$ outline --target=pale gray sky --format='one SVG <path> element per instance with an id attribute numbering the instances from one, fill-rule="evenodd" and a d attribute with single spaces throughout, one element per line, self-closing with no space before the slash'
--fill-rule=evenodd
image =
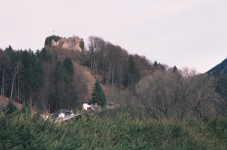
<path id="1" fill-rule="evenodd" d="M 143 55 L 152 61 L 157 61 L 171 66 L 175 65 L 179 68 L 186 66 L 191 68 L 195 68 L 202 73 L 207 71 L 225 59 L 227 55 L 227 0 L 64 0 L 41 0 L 37 1 L 33 0 L 0 0 L 0 48 L 4 49 L 10 45 L 15 49 L 26 49 L 30 48 L 35 51 L 42 48 L 46 37 L 54 34 L 64 37 L 70 37 L 74 34 L 82 38 L 86 41 L 90 35 L 102 37 L 105 40 L 126 49 L 129 53 Z"/>

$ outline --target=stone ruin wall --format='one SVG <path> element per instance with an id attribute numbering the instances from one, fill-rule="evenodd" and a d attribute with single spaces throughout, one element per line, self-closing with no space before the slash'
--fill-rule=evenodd
<path id="1" fill-rule="evenodd" d="M 63 48 L 61 49 L 70 50 L 76 50 L 74 51 L 78 50 L 81 51 L 81 49 L 79 45 L 79 44 L 82 39 L 80 39 L 80 38 L 76 36 L 77 37 L 73 37 L 65 38 L 66 37 L 62 38 L 62 36 L 58 42 L 55 42 L 52 38 L 52 46 L 59 47 Z"/>

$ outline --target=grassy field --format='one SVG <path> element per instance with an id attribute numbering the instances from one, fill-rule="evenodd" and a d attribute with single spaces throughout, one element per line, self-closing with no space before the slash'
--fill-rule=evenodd
<path id="1" fill-rule="evenodd" d="M 171 120 L 173 121 L 168 121 L 164 120 L 160 121 L 153 121 L 145 118 L 141 120 L 133 120 L 126 114 L 120 114 L 116 117 L 110 120 L 106 119 L 104 120 L 97 116 L 93 117 L 82 116 L 82 118 L 78 120 L 73 120 L 56 124 L 50 120 L 43 121 L 40 117 L 38 113 L 31 114 L 18 112 L 8 115 L 1 114 L 0 119 L 0 149 L 13 149 L 17 150 L 28 149 L 44 150 L 45 149 L 61 150 L 76 149 L 194 149 L 215 149 L 222 150 L 227 149 L 227 118 L 217 118 L 210 120 L 198 121 L 193 118 L 190 118 L 186 121 L 182 122 Z"/>

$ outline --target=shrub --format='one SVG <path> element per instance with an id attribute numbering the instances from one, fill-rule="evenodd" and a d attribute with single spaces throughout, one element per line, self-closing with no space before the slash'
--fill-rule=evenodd
<path id="1" fill-rule="evenodd" d="M 227 149 L 227 143 L 226 138 L 217 130 L 226 131 L 225 120 L 224 118 L 215 118 L 217 119 L 208 121 L 206 126 L 201 122 L 195 123 L 196 119 L 191 119 L 186 122 L 181 122 L 172 120 L 168 121 L 164 120 L 160 121 L 154 121 L 147 118 L 140 120 L 132 120 L 128 114 L 119 114 L 111 120 L 107 119 L 102 119 L 97 116 L 92 117 L 83 115 L 79 120 L 74 119 L 70 121 L 56 124 L 49 118 L 46 120 L 40 119 L 39 115 L 36 111 L 34 114 L 27 114 L 27 115 L 16 113 L 7 116 L 1 115 L 0 118 L 0 149 Z"/>
<path id="2" fill-rule="evenodd" d="M 6 114 L 11 114 L 16 111 L 18 110 L 16 106 L 15 106 L 11 100 L 11 98 L 8 102 L 7 106 L 6 107 Z"/>

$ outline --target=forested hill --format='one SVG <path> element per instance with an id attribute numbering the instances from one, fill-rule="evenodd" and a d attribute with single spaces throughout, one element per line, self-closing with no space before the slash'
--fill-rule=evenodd
<path id="1" fill-rule="evenodd" d="M 219 64 L 214 67 L 208 71 L 207 72 L 207 73 L 212 74 L 225 74 L 226 76 L 227 72 L 227 59 L 224 60 Z"/>
<path id="2" fill-rule="evenodd" d="M 41 110 L 45 110 L 50 109 L 52 112 L 59 109 L 64 108 L 71 109 L 78 108 L 78 101 L 85 97 L 91 98 L 91 94 L 93 89 L 95 80 L 98 78 L 101 83 L 107 99 L 113 100 L 122 93 L 128 90 L 133 91 L 137 82 L 145 76 L 156 70 L 167 70 L 168 66 L 158 63 L 155 60 L 154 64 L 144 56 L 134 55 L 130 55 L 128 51 L 118 46 L 106 41 L 99 37 L 89 36 L 88 48 L 85 47 L 82 40 L 79 45 L 82 51 L 71 50 L 67 50 L 62 49 L 61 45 L 57 46 L 52 46 L 45 43 L 45 47 L 40 50 L 35 51 L 31 50 L 15 50 L 10 46 L 4 50 L 0 50 L 0 75 L 1 95 L 6 97 L 11 98 L 19 103 L 28 102 L 32 107 L 37 107 Z"/>
<path id="3" fill-rule="evenodd" d="M 226 76 L 212 76 L 208 74 L 199 74 L 194 70 L 187 68 L 177 70 L 176 65 L 172 68 L 155 61 L 153 63 L 144 56 L 134 55 L 130 55 L 127 50 L 119 46 L 106 41 L 100 37 L 90 36 L 88 39 L 87 47 L 83 47 L 84 43 L 79 44 L 81 47 L 81 51 L 73 50 L 66 50 L 62 49 L 61 45 L 56 46 L 48 45 L 35 52 L 31 50 L 15 50 L 10 46 L 4 50 L 0 50 L 0 77 L 1 95 L 12 99 L 20 103 L 27 102 L 31 106 L 43 111 L 50 110 L 51 113 L 61 109 L 81 109 L 79 102 L 87 96 L 91 100 L 95 82 L 98 79 L 104 92 L 102 92 L 102 99 L 106 99 L 114 102 L 116 107 L 112 111 L 113 116 L 120 112 L 125 112 L 129 113 L 134 117 L 139 117 L 148 116 L 156 120 L 163 118 L 168 119 L 173 118 L 179 120 L 187 119 L 190 115 L 201 119 L 205 116 L 211 118 L 220 115 L 225 115 L 227 111 L 226 99 L 227 101 L 226 88 L 227 90 Z M 103 109 L 102 112 L 105 116 L 109 110 Z"/>

